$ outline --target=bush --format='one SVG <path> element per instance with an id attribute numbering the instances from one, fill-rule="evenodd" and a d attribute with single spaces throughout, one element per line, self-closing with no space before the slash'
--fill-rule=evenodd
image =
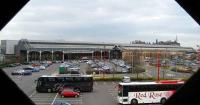
<path id="1" fill-rule="evenodd" d="M 108 77 L 110 78 L 106 77 L 104 78 L 102 77 L 100 78 L 94 78 L 94 81 L 122 81 L 122 77 L 116 77 L 112 78 L 114 77 Z M 153 78 L 139 78 L 131 77 L 131 81 L 151 81 L 156 79 Z"/>
<path id="2" fill-rule="evenodd" d="M 100 78 L 94 78 L 94 81 L 120 81 L 118 82 L 122 81 L 122 77 L 113 77 L 115 78 L 109 77 L 110 78 L 106 77 L 104 78 L 102 77 Z M 131 76 L 131 80 L 132 82 L 137 81 L 157 81 L 157 78 L 144 78 L 138 77 L 140 78 L 132 77 Z M 160 78 L 160 80 L 178 80 L 176 78 L 172 79 L 166 79 Z M 187 78 L 181 78 L 183 79 L 178 79 L 181 80 L 186 81 L 189 79 Z"/>
<path id="3" fill-rule="evenodd" d="M 0 64 L 0 68 L 8 67 L 9 64 L 5 63 L 1 63 L 3 64 Z"/>
<path id="4" fill-rule="evenodd" d="M 115 77 L 113 78 L 94 78 L 94 81 L 121 81 L 123 79 L 119 77 Z"/>

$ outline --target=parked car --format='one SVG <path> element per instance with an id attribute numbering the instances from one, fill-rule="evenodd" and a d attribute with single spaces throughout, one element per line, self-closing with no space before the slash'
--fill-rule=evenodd
<path id="1" fill-rule="evenodd" d="M 75 92 L 72 88 L 61 88 L 63 89 L 59 90 L 59 92 L 58 92 L 62 98 L 65 97 L 79 97 L 80 93 L 79 92 Z"/>
<path id="2" fill-rule="evenodd" d="M 50 66 L 48 63 L 44 63 L 43 66 L 47 67 L 46 68 Z"/>
<path id="3" fill-rule="evenodd" d="M 13 75 L 31 75 L 33 73 L 31 71 L 21 70 L 16 70 L 11 73 Z"/>
<path id="4" fill-rule="evenodd" d="M 11 72 L 11 75 L 21 75 L 21 71 L 19 70 L 13 70 L 15 71 Z"/>
<path id="5" fill-rule="evenodd" d="M 23 70 L 35 72 L 39 72 L 40 71 L 39 68 L 35 67 L 32 67 L 31 66 L 23 68 Z"/>
<path id="6" fill-rule="evenodd" d="M 95 63 L 94 63 L 90 65 L 92 66 L 90 67 L 95 68 L 99 66 Z"/>
<path id="7" fill-rule="evenodd" d="M 45 66 L 41 65 L 39 66 L 35 66 L 40 70 L 45 70 L 47 68 Z"/>
<path id="8" fill-rule="evenodd" d="M 54 101 L 53 105 L 73 105 L 71 103 L 64 101 Z"/>

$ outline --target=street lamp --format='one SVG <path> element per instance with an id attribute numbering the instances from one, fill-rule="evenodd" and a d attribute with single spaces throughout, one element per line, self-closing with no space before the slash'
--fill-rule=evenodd
<path id="1" fill-rule="evenodd" d="M 133 73 L 133 50 L 132 52 L 132 75 Z"/>
<path id="2" fill-rule="evenodd" d="M 160 78 L 160 52 L 158 50 L 157 55 L 157 79 L 159 82 Z"/>

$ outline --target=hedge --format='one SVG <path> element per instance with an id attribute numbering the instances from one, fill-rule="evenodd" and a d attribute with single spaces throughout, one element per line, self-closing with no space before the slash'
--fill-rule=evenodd
<path id="1" fill-rule="evenodd" d="M 111 77 L 104 77 L 106 78 L 101 77 L 99 78 L 94 78 L 94 81 L 121 81 L 122 79 L 122 77 L 113 77 L 115 78 Z M 144 81 L 144 80 L 146 81 L 149 80 L 147 81 L 152 80 L 156 80 L 153 78 L 139 78 L 131 77 L 131 81 Z"/>
<path id="2" fill-rule="evenodd" d="M 94 81 L 122 81 L 122 77 L 116 77 L 112 78 L 114 77 L 108 77 L 110 78 L 106 77 L 104 78 L 102 77 L 100 78 L 94 78 Z M 155 81 L 158 79 L 156 78 L 144 78 L 138 77 L 140 78 L 131 77 L 131 81 Z M 178 79 L 167 79 L 163 78 L 165 79 L 161 78 L 159 79 L 162 80 L 176 80 Z M 178 80 L 182 80 L 184 81 L 189 80 L 185 78 L 181 79 Z"/>
<path id="3" fill-rule="evenodd" d="M 8 66 L 10 64 L 5 63 L 1 63 L 3 64 L 0 64 L 0 68 L 3 68 Z"/>

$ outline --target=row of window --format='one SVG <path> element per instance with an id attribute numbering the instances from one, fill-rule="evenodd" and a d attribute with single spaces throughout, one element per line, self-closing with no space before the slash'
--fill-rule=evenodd
<path id="1" fill-rule="evenodd" d="M 42 77 L 44 78 L 40 78 L 39 80 L 49 82 L 73 82 L 71 81 L 78 82 L 84 82 L 93 81 L 93 78 L 91 77 Z"/>

